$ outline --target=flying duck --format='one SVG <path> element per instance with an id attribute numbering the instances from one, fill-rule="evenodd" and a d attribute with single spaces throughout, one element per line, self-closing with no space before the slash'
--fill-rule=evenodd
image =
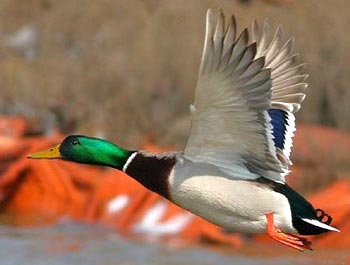
<path id="1" fill-rule="evenodd" d="M 106 166 L 121 170 L 150 190 L 157 193 L 183 208 L 215 224 L 231 231 L 247 233 L 266 233 L 275 240 L 287 246 L 301 251 L 311 249 L 311 241 L 299 235 L 315 235 L 338 230 L 330 225 L 332 218 L 321 209 L 316 209 L 303 197 L 286 184 L 285 178 L 289 171 L 288 167 L 291 163 L 290 156 L 295 126 L 294 114 L 299 110 L 305 95 L 307 76 L 304 72 L 305 64 L 296 63 L 298 55 L 292 52 L 293 38 L 283 41 L 283 29 L 279 25 L 271 39 L 269 32 L 269 24 L 265 21 L 260 28 L 256 21 L 252 22 L 251 38 L 246 27 L 238 36 L 236 20 L 232 15 L 226 24 L 223 11 L 208 9 L 206 19 L 206 29 L 203 53 L 193 103 L 190 107 L 191 119 L 191 130 L 185 149 L 181 151 L 155 154 L 140 150 L 129 150 L 102 139 L 80 135 L 70 135 L 60 144 L 47 150 L 28 155 L 29 158 L 61 159 L 86 164 Z"/>

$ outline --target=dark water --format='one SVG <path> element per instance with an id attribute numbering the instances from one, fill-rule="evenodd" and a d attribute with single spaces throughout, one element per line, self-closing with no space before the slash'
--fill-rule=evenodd
<path id="1" fill-rule="evenodd" d="M 178 265 L 209 265 L 213 264 L 218 265 L 231 264 L 254 265 L 320 264 L 346 264 L 346 260 L 349 261 L 349 254 L 345 251 L 333 251 L 317 250 L 306 253 L 301 253 L 287 249 L 274 243 L 267 245 L 261 243 L 252 245 L 247 244 L 241 249 L 215 249 L 203 245 L 180 247 L 175 241 L 171 244 L 164 245 L 159 242 L 142 241 L 134 239 L 125 239 L 106 227 L 95 225 L 79 224 L 71 222 L 64 222 L 54 226 L 42 228 L 20 228 L 5 226 L 0 226 L 0 265 L 46 265 L 67 264 L 76 265 L 81 264 L 88 265 L 92 264 L 137 265 L 157 264 Z"/>

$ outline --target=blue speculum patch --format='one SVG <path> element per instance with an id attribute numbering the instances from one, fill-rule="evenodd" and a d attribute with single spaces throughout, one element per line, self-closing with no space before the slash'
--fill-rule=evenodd
<path id="1" fill-rule="evenodd" d="M 273 129 L 272 134 L 273 132 L 275 146 L 283 150 L 284 149 L 285 139 L 286 130 L 288 123 L 288 116 L 287 112 L 279 109 L 270 109 L 269 108 L 268 113 L 271 119 L 271 124 L 273 125 Z"/>

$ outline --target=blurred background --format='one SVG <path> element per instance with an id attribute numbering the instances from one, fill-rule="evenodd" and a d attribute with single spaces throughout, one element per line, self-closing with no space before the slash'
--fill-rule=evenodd
<path id="1" fill-rule="evenodd" d="M 294 50 L 300 53 L 300 60 L 307 63 L 309 88 L 302 109 L 297 115 L 300 131 L 296 134 L 293 174 L 290 178 L 291 184 L 317 203 L 324 205 L 337 214 L 338 225 L 349 231 L 350 157 L 350 90 L 348 86 L 350 82 L 350 36 L 347 32 L 350 24 L 350 2 L 343 0 L 220 0 L 189 1 L 185 0 L 102 0 L 98 1 L 2 0 L 0 4 L 0 204 L 0 230 L 3 236 L 0 240 L 0 258 L 7 264 L 50 264 L 64 264 L 96 264 L 103 255 L 108 257 L 104 264 L 223 264 L 315 264 L 328 264 L 336 259 L 337 264 L 346 264 L 350 259 L 346 252 L 350 247 L 350 240 L 340 236 L 321 237 L 318 244 L 325 248 L 336 245 L 340 248 L 317 256 L 309 254 L 301 258 L 281 248 L 282 258 L 275 256 L 269 247 L 262 248 L 265 238 L 257 238 L 258 244 L 249 237 L 240 235 L 230 235 L 197 219 L 191 223 L 196 229 L 195 245 L 178 251 L 178 237 L 166 248 L 147 243 L 128 243 L 117 234 L 127 227 L 135 232 L 153 230 L 129 225 L 138 219 L 132 215 L 121 219 L 116 213 L 121 201 L 114 205 L 117 196 L 125 194 L 124 190 L 111 189 L 111 183 L 119 187 L 125 177 L 104 169 L 68 165 L 60 162 L 29 162 L 24 158 L 26 154 L 57 142 L 66 134 L 77 133 L 103 137 L 129 148 L 144 148 L 158 151 L 183 148 L 189 132 L 189 104 L 192 102 L 204 37 L 206 10 L 211 7 L 221 7 L 226 15 L 235 14 L 240 29 L 249 27 L 254 17 L 261 23 L 266 17 L 273 26 L 283 24 L 286 38 L 295 37 Z M 136 187 L 127 194 L 138 194 L 140 201 L 150 197 L 148 208 L 161 199 Z M 108 224 L 108 226 L 84 226 L 80 221 Z M 7 252 L 20 248 L 21 256 L 13 257 Z M 127 253 L 114 263 L 114 252 Z M 210 251 L 202 245 L 198 248 L 198 243 L 210 244 Z M 55 225 L 50 228 L 37 228 L 43 224 Z M 185 242 L 194 233 L 186 231 Z M 100 251 L 92 252 L 95 241 Z M 262 249 L 269 255 L 261 260 Z M 139 257 L 132 255 L 134 249 L 141 253 Z M 104 183 L 94 177 L 104 175 Z M 30 255 L 30 249 L 35 249 L 36 256 Z M 176 208 L 176 214 L 187 214 Z M 83 245 L 75 236 L 86 241 Z M 250 244 L 259 251 L 251 251 Z M 181 253 L 186 259 L 180 258 L 176 253 Z M 223 243 L 226 247 L 218 249 Z"/>
<path id="2" fill-rule="evenodd" d="M 67 1 L 33 0 L 23 1 L 5 0 L 0 2 L 0 80 L 1 86 L 0 113 L 25 115 L 34 119 L 48 130 L 53 126 L 59 126 L 68 132 L 75 131 L 87 134 L 102 135 L 123 145 L 138 147 L 149 134 L 158 144 L 173 145 L 177 148 L 183 147 L 187 136 L 189 120 L 188 111 L 193 96 L 203 43 L 206 10 L 210 7 L 221 7 L 227 14 L 235 14 L 241 29 L 248 26 L 255 17 L 260 23 L 267 17 L 273 25 L 283 24 L 287 37 L 293 36 L 295 40 L 295 51 L 300 53 L 302 61 L 307 61 L 310 85 L 305 103 L 298 116 L 298 121 L 326 125 L 344 130 L 350 130 L 350 92 L 349 85 L 350 59 L 349 55 L 350 37 L 346 33 L 350 24 L 350 4 L 345 0 L 273 1 L 252 0 L 248 1 L 186 1 L 136 0 L 131 2 L 126 0 L 110 1 Z"/>

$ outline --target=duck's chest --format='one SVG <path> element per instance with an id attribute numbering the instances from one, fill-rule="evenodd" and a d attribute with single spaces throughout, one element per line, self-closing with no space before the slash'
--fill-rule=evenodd
<path id="1" fill-rule="evenodd" d="M 285 218 L 290 218 L 284 214 L 289 211 L 289 206 L 287 200 L 280 194 L 270 191 L 264 186 L 252 184 L 251 181 L 229 179 L 225 176 L 220 176 L 218 172 L 205 166 L 194 169 L 187 167 L 179 166 L 175 166 L 169 176 L 169 188 L 171 200 L 180 206 L 220 226 L 238 231 L 249 232 L 264 232 L 266 225 L 265 213 L 273 212 L 280 217 L 280 222 L 286 222 Z"/>

